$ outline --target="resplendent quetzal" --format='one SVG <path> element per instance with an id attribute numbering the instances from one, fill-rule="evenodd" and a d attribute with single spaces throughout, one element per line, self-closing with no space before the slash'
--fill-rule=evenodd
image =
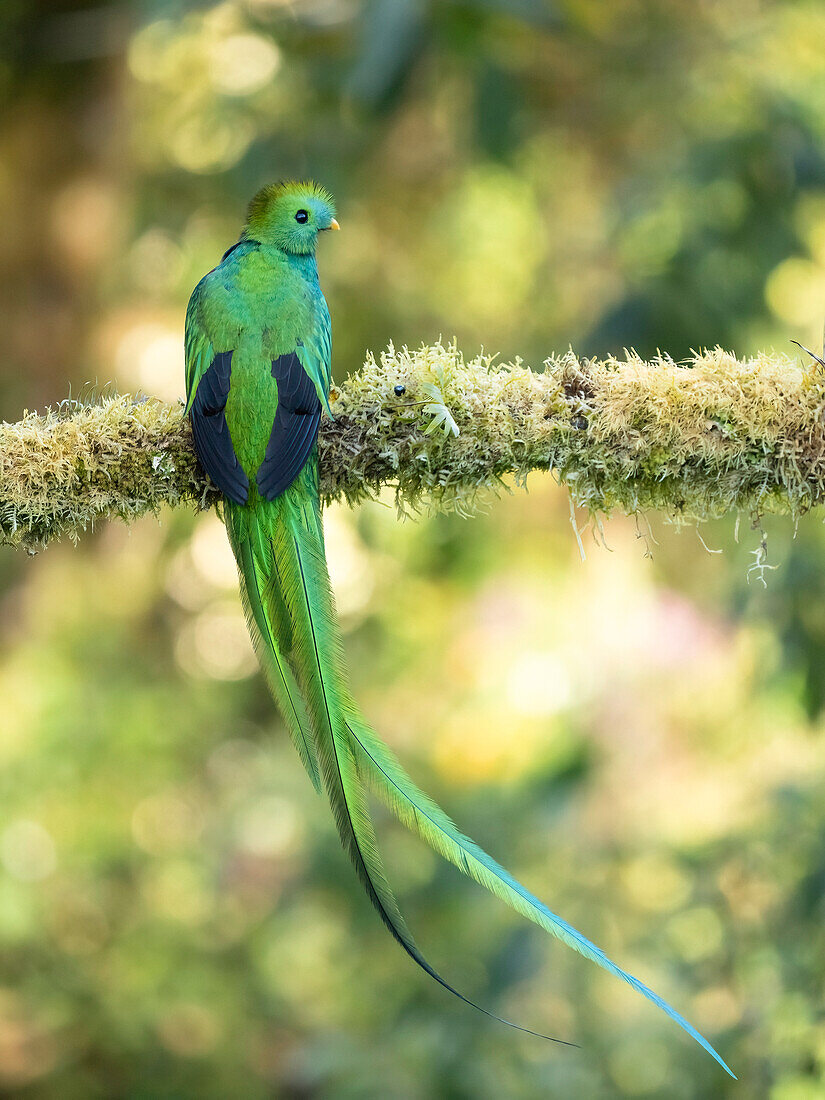
<path id="1" fill-rule="evenodd" d="M 375 908 L 398 943 L 436 981 L 461 997 L 427 962 L 413 940 L 386 879 L 365 792 L 368 785 L 384 800 L 401 821 L 457 867 L 553 935 L 626 982 L 665 1011 L 729 1071 L 714 1049 L 680 1014 L 529 893 L 512 876 L 455 827 L 443 811 L 412 782 L 394 756 L 364 720 L 350 692 L 326 562 L 318 485 L 317 433 L 331 385 L 331 319 L 319 283 L 315 256 L 318 232 L 338 228 L 331 196 L 314 182 L 286 182 L 265 187 L 252 200 L 241 238 L 194 290 L 187 310 L 185 343 L 187 406 L 200 463 L 223 495 L 223 517 L 239 571 L 242 596 L 257 652 L 300 756 L 317 790 L 326 789 L 342 842 Z"/>

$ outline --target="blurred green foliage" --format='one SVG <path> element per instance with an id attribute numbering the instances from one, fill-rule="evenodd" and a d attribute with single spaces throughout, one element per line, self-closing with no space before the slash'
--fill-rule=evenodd
<path id="1" fill-rule="evenodd" d="M 329 512 L 329 550 L 358 698 L 411 769 L 467 829 L 560 912 L 686 1012 L 743 1077 L 738 1087 L 647 1004 L 483 895 L 382 817 L 385 858 L 422 945 L 451 980 L 497 1012 L 582 1044 L 570 1051 L 500 1028 L 451 1000 L 409 965 L 370 910 L 274 713 L 244 637 L 231 561 L 216 517 L 175 514 L 128 529 L 114 526 L 30 561 L 7 552 L 0 562 L 0 1082 L 4 1094 L 36 1098 L 402 1097 L 762 1097 L 807 1100 L 825 1093 L 825 719 L 825 621 L 820 520 L 772 524 L 766 590 L 748 568 L 763 536 L 721 521 L 697 537 L 616 520 L 580 563 L 563 494 L 541 478 L 470 523 L 450 516 L 400 525 L 389 507 Z M 796 337 L 816 346 L 825 295 L 825 18 L 821 3 L 735 0 L 303 0 L 75 2 L 0 6 L 0 314 L 4 417 L 97 383 L 180 396 L 182 318 L 188 291 L 235 238 L 250 193 L 273 177 L 312 173 L 336 192 L 344 233 L 322 246 L 321 271 L 334 319 L 337 376 L 361 363 L 365 348 L 448 336 L 538 365 L 550 350 L 671 352 L 719 342 L 743 354 Z"/>

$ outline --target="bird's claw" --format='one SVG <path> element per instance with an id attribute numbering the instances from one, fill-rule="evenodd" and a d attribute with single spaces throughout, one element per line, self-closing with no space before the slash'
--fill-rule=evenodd
<path id="1" fill-rule="evenodd" d="M 800 343 L 799 341 L 791 339 L 791 342 L 799 347 L 816 361 L 821 366 L 825 369 L 825 360 Z"/>

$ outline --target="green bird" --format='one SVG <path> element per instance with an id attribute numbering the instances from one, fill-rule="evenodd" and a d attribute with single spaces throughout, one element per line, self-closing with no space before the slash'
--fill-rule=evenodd
<path id="1" fill-rule="evenodd" d="M 446 859 L 544 929 L 624 981 L 664 1010 L 732 1075 L 726 1063 L 692 1025 L 640 981 L 618 967 L 599 948 L 545 906 L 469 838 L 416 785 L 364 719 L 350 692 L 326 561 L 319 494 L 317 436 L 324 409 L 331 417 L 331 318 L 320 287 L 315 255 L 319 233 L 338 228 L 332 196 L 313 182 L 287 182 L 264 187 L 252 200 L 240 239 L 194 289 L 187 309 L 185 343 L 187 408 L 199 462 L 223 496 L 222 513 L 239 572 L 241 593 L 251 634 L 269 684 L 302 761 L 317 791 L 326 790 L 341 840 L 374 907 L 397 942 L 424 971 L 452 993 L 466 1001 L 423 957 L 405 923 L 384 871 L 366 797 L 370 786 L 402 821 Z"/>

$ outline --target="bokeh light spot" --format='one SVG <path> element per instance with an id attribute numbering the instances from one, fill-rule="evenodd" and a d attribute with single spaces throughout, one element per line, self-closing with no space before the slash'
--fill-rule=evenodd
<path id="1" fill-rule="evenodd" d="M 260 89 L 270 82 L 279 69 L 281 61 L 280 52 L 274 43 L 258 35 L 250 34 L 237 34 L 219 41 L 212 49 L 211 62 L 211 79 L 217 89 L 231 95 L 247 95 Z"/>
<path id="2" fill-rule="evenodd" d="M 8 825 L 0 835 L 0 858 L 9 874 L 21 881 L 32 882 L 43 880 L 53 873 L 57 864 L 56 850 L 52 837 L 43 826 L 33 820 L 19 820 Z"/>

